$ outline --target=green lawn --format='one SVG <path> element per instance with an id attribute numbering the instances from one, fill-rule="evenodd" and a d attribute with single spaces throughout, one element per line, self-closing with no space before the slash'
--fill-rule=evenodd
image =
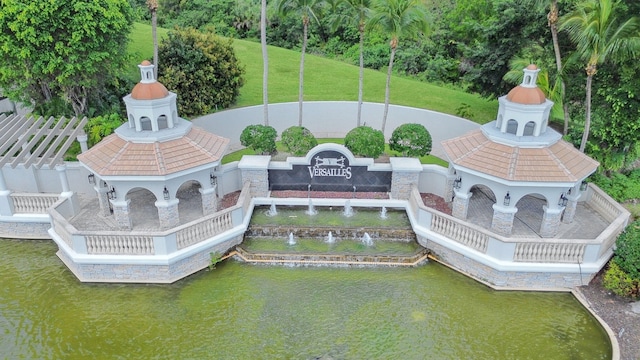
<path id="1" fill-rule="evenodd" d="M 455 115 L 457 109 L 468 104 L 471 115 L 469 119 L 482 124 L 494 120 L 498 105 L 496 100 L 487 100 L 476 95 L 437 86 L 411 79 L 395 76 L 391 82 L 391 103 L 395 104 L 427 109 Z M 337 100 L 356 101 L 358 92 L 358 67 L 334 60 L 306 54 L 305 59 L 305 70 L 304 97 L 306 101 Z M 300 52 L 273 47 L 269 47 L 269 103 L 293 102 L 298 100 L 298 79 Z M 245 82 L 235 107 L 258 105 L 262 103 L 262 58 L 260 44 L 243 40 L 233 40 L 237 56 L 246 69 Z M 132 56 L 132 65 L 136 65 L 145 59 L 151 59 L 153 50 L 151 25 L 136 23 L 132 32 L 129 51 Z M 384 103 L 386 72 L 365 69 L 364 101 Z M 130 72 L 133 79 L 137 80 L 139 76 L 138 68 L 133 66 Z M 168 30 L 159 28 L 158 33 L 160 38 L 166 36 Z"/>
<path id="2" fill-rule="evenodd" d="M 395 76 L 391 82 L 391 103 L 401 105 L 432 110 L 455 115 L 457 109 L 467 105 L 470 113 L 469 119 L 481 124 L 494 120 L 498 105 L 496 100 L 487 100 L 477 95 L 438 86 L 403 77 Z M 356 101 L 358 92 L 358 67 L 334 60 L 306 54 L 305 59 L 305 75 L 304 92 L 306 101 L 337 100 Z M 299 52 L 275 47 L 269 47 L 269 103 L 292 102 L 298 101 Z M 233 40 L 237 56 L 246 69 L 245 80 L 235 107 L 258 105 L 262 103 L 262 56 L 260 44 L 243 40 Z M 129 52 L 132 58 L 132 69 L 128 72 L 133 79 L 137 80 L 139 76 L 137 65 L 143 60 L 152 58 L 153 49 L 151 25 L 136 23 L 130 36 Z M 365 74 L 364 101 L 384 103 L 386 72 L 366 69 Z M 255 153 L 249 149 L 244 149 L 224 156 L 223 163 L 240 160 L 243 155 Z M 422 163 L 446 166 L 448 162 L 430 155 L 420 159 Z M 158 28 L 158 38 L 166 37 L 168 29 Z M 342 143 L 343 139 L 319 139 L 319 142 L 331 142 Z M 386 146 L 385 153 L 390 156 L 399 156 Z M 278 144 L 278 153 L 284 153 L 284 149 Z"/>

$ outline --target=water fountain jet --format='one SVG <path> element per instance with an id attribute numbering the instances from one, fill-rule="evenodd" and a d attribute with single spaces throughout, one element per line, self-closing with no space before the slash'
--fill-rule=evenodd
<path id="1" fill-rule="evenodd" d="M 296 241 L 292 232 L 290 232 L 288 238 L 287 244 L 290 245 L 296 245 Z"/>
<path id="2" fill-rule="evenodd" d="M 307 215 L 316 215 L 317 213 L 317 211 L 315 209 L 311 199 L 309 198 L 308 210 L 306 212 Z"/>
<path id="3" fill-rule="evenodd" d="M 277 215 L 277 211 L 276 206 L 274 202 L 272 202 L 270 207 L 268 211 L 267 209 L 266 215 L 270 217 L 275 216 Z"/>
<path id="4" fill-rule="evenodd" d="M 387 219 L 388 215 L 387 217 L 387 210 L 385 206 L 384 205 L 381 209 L 380 214 L 380 218 L 383 219 Z"/>
<path id="5" fill-rule="evenodd" d="M 325 240 L 325 242 L 331 244 L 335 243 L 335 238 L 333 236 L 331 230 L 326 237 Z"/>
<path id="6" fill-rule="evenodd" d="M 361 239 L 362 243 L 367 246 L 373 246 L 373 241 L 369 233 L 365 232 Z"/>
<path id="7" fill-rule="evenodd" d="M 350 204 L 350 200 L 346 200 L 344 207 L 343 214 L 345 217 L 349 217 L 353 216 L 354 212 Z"/>

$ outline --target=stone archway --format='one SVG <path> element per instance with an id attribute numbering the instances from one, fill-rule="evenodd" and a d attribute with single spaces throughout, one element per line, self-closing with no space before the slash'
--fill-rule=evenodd
<path id="1" fill-rule="evenodd" d="M 493 205 L 496 201 L 496 197 L 493 191 L 488 186 L 481 184 L 477 184 L 471 187 L 470 192 L 472 195 L 470 199 L 469 210 L 467 216 L 467 221 L 474 223 L 488 229 L 491 228 L 493 209 Z"/>
<path id="2" fill-rule="evenodd" d="M 128 191 L 124 198 L 129 201 L 129 215 L 132 225 L 132 229 L 137 230 L 158 229 L 160 225 L 157 206 L 155 206 L 156 196 L 148 189 L 140 187 L 136 187 Z"/>
<path id="3" fill-rule="evenodd" d="M 513 228 L 513 234 L 532 236 L 540 236 L 540 230 L 544 214 L 544 207 L 549 205 L 548 204 L 547 200 L 542 194 L 533 193 L 524 196 L 518 200 L 516 207 L 518 210 L 515 216 Z"/>
<path id="4" fill-rule="evenodd" d="M 202 217 L 203 216 L 202 205 L 202 197 L 200 191 L 199 191 L 202 187 L 198 181 L 192 180 L 188 180 L 181 185 L 177 190 L 176 197 L 179 201 L 178 206 L 178 211 L 180 215 L 181 222 L 184 223 L 192 221 Z"/>

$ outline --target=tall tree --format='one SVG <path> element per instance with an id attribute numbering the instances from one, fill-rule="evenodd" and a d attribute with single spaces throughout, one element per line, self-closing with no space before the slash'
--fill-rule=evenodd
<path id="1" fill-rule="evenodd" d="M 357 122 L 357 126 L 361 126 L 361 118 L 363 98 L 364 61 L 364 40 L 366 28 L 366 24 L 369 17 L 372 5 L 372 0 L 339 0 L 337 5 L 344 4 L 348 11 L 342 11 L 342 9 L 338 7 L 332 9 L 333 15 L 332 13 L 334 27 L 347 25 L 357 27 L 359 35 L 359 80 L 358 99 Z"/>
<path id="2" fill-rule="evenodd" d="M 263 93 L 263 105 L 264 125 L 269 127 L 268 102 L 268 62 L 267 39 L 266 34 L 267 12 L 266 14 L 267 6 L 267 0 L 261 0 L 261 14 L 260 27 L 261 43 L 263 62 L 263 85 L 262 89 Z"/>
<path id="3" fill-rule="evenodd" d="M 127 52 L 126 47 L 133 16 L 131 6 L 128 0 L 113 0 L 91 1 L 74 0 L 60 1 L 19 0 L 4 0 L 0 18 L 0 86 L 12 100 L 19 100 L 30 104 L 39 105 L 61 98 L 71 105 L 76 115 L 86 114 L 90 95 L 105 87 L 121 69 L 125 68 Z"/>
<path id="4" fill-rule="evenodd" d="M 564 122 L 563 133 L 566 135 L 568 131 L 569 117 L 568 105 L 564 100 L 566 89 L 566 85 L 563 78 L 563 72 L 562 55 L 561 55 L 558 37 L 558 27 L 559 15 L 558 0 L 538 0 L 539 5 L 549 3 L 549 11 L 547 15 L 548 25 L 551 32 L 557 72 L 556 74 L 557 80 L 560 86 L 560 92 L 559 97 L 562 101 L 563 118 Z"/>
<path id="5" fill-rule="evenodd" d="M 304 61 L 308 39 L 308 30 L 311 19 L 313 19 L 318 23 L 318 19 L 316 13 L 322 5 L 322 0 L 278 0 L 277 7 L 279 13 L 286 16 L 291 13 L 295 13 L 301 17 L 303 28 L 302 46 L 301 53 L 299 76 L 299 113 L 298 126 L 302 126 L 303 106 L 303 95 L 304 73 Z"/>
<path id="6" fill-rule="evenodd" d="M 585 71 L 587 76 L 586 87 L 586 105 L 584 130 L 579 150 L 583 153 L 589 136 L 591 121 L 591 107 L 592 85 L 593 78 L 597 72 L 598 66 L 608 60 L 615 62 L 637 55 L 640 50 L 640 22 L 637 17 L 624 18 L 613 11 L 620 1 L 606 0 L 587 0 L 577 5 L 575 10 L 565 16 L 562 20 L 560 29 L 566 31 L 576 46 L 577 55 L 586 63 Z"/>
<path id="7" fill-rule="evenodd" d="M 394 59 L 400 39 L 404 37 L 413 37 L 420 34 L 426 34 L 430 28 L 425 7 L 417 0 L 379 0 L 374 8 L 374 11 L 368 25 L 377 28 L 387 34 L 390 39 L 390 46 L 391 52 L 389 61 L 385 91 L 385 102 L 382 125 L 381 129 L 384 135 L 388 111 L 390 96 L 390 83 L 392 72 Z"/>
<path id="8" fill-rule="evenodd" d="M 146 3 L 151 15 L 152 30 L 153 46 L 154 51 L 153 56 L 154 76 L 157 80 L 158 76 L 158 51 L 157 28 L 157 18 L 158 0 L 147 0 Z"/>

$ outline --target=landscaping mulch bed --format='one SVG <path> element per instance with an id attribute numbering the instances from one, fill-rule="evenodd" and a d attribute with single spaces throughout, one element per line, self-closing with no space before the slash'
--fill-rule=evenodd
<path id="1" fill-rule="evenodd" d="M 632 307 L 633 303 L 630 300 L 619 297 L 603 287 L 602 283 L 602 279 L 604 271 L 601 271 L 588 285 L 575 288 L 586 300 L 590 308 L 607 324 L 615 334 L 620 347 L 620 360 L 640 360 L 640 314 L 633 312 Z M 640 306 L 636 302 L 636 307 Z"/>
<path id="2" fill-rule="evenodd" d="M 640 360 L 640 314 L 633 311 L 631 301 L 617 296 L 602 286 L 602 271 L 587 285 L 575 288 L 577 292 L 585 299 L 589 306 L 603 321 L 607 323 L 615 334 L 620 346 L 620 360 Z M 272 191 L 271 197 L 283 198 L 288 197 L 306 198 L 308 196 L 312 198 L 352 198 L 354 193 L 350 192 L 290 191 Z M 426 206 L 447 214 L 452 215 L 450 206 L 442 197 L 429 193 L 421 193 L 422 201 Z M 223 197 L 219 203 L 219 208 L 224 209 L 235 205 L 240 195 L 240 190 Z M 388 199 L 388 193 L 366 192 L 355 192 L 355 198 L 362 199 Z M 635 307 L 640 307 L 636 302 Z"/>

